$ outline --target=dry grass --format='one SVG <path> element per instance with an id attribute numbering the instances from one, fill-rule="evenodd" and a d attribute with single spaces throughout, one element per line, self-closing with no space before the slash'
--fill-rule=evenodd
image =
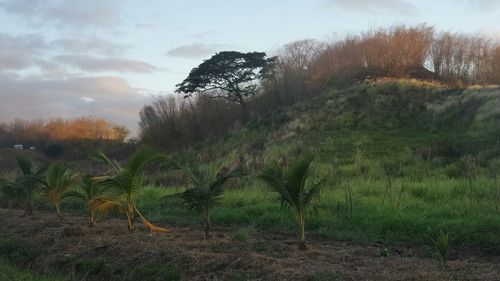
<path id="1" fill-rule="evenodd" d="M 85 227 L 88 218 L 67 216 L 62 221 L 48 213 L 38 213 L 33 219 L 20 217 L 22 212 L 0 209 L 0 240 L 16 240 L 40 247 L 41 254 L 31 265 L 35 270 L 53 272 L 73 276 L 73 280 L 109 280 L 133 280 L 148 267 L 149 274 L 141 280 L 159 280 L 170 273 L 171 279 L 194 280 L 429 280 L 500 280 L 500 256 L 474 251 L 464 251 L 453 253 L 446 269 L 441 268 L 438 261 L 427 253 L 428 249 L 403 246 L 392 247 L 385 245 L 362 245 L 318 237 L 309 237 L 311 250 L 304 252 L 297 250 L 295 238 L 275 233 L 251 233 L 247 239 L 234 239 L 235 229 L 216 229 L 214 241 L 204 242 L 201 233 L 195 229 L 185 228 L 175 228 L 172 234 L 151 234 L 141 227 L 132 232 L 126 231 L 126 221 L 117 219 L 110 219 L 100 222 L 92 229 Z"/>
<path id="2" fill-rule="evenodd" d="M 370 85 L 395 84 L 398 84 L 404 86 L 427 89 L 441 89 L 450 87 L 451 86 L 444 83 L 436 80 L 424 80 L 412 78 L 401 78 L 383 77 L 365 81 Z"/>

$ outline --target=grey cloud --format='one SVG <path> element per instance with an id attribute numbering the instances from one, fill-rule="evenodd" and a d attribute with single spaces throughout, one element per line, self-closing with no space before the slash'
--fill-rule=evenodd
<path id="1" fill-rule="evenodd" d="M 120 13 L 122 9 L 123 1 L 119 0 L 101 0 L 97 1 L 81 0 L 7 0 L 0 3 L 0 7 L 10 14 L 16 15 L 22 17 L 24 21 L 28 19 L 33 20 L 35 24 L 53 23 L 61 27 L 72 27 L 81 28 L 92 27 L 107 28 L 115 26 L 120 20 Z"/>
<path id="2" fill-rule="evenodd" d="M 167 51 L 166 55 L 186 58 L 198 58 L 207 56 L 212 54 L 224 47 L 226 45 L 220 44 L 212 44 L 194 43 L 196 44 L 186 45 L 180 46 Z"/>
<path id="3" fill-rule="evenodd" d="M 43 52 L 47 45 L 45 41 L 41 36 L 35 35 L 28 35 L 14 36 L 0 32 L 0 70 L 19 70 L 33 65 L 35 57 Z"/>
<path id="4" fill-rule="evenodd" d="M 415 13 L 417 8 L 409 2 L 405 0 L 329 0 L 328 4 L 356 11 L 374 13 L 372 12 L 382 13 L 386 12 L 394 13 L 410 15 Z"/>
<path id="5" fill-rule="evenodd" d="M 93 53 L 109 55 L 122 54 L 127 48 L 128 50 L 129 46 L 121 44 L 114 43 L 110 41 L 94 35 L 90 36 L 76 37 L 70 37 L 60 38 L 55 40 L 51 42 L 51 45 L 64 51 L 65 52 L 80 54 L 81 53 Z"/>
<path id="6" fill-rule="evenodd" d="M 49 76 L 60 75 L 64 77 L 68 75 L 67 66 L 71 66 L 80 70 L 89 71 L 109 71 L 124 72 L 147 73 L 157 70 L 157 67 L 142 61 L 109 56 L 113 56 L 124 52 L 129 47 L 126 45 L 117 44 L 96 36 L 79 37 L 67 37 L 58 39 L 48 42 L 43 36 L 30 34 L 26 35 L 12 35 L 4 33 L 0 33 L 0 71 L 20 71 L 32 67 L 37 67 L 45 75 Z M 50 55 L 59 52 L 63 52 L 71 55 L 58 56 L 52 60 L 47 59 Z M 88 55 L 93 54 L 103 55 L 102 57 Z"/>
<path id="7" fill-rule="evenodd" d="M 54 58 L 57 62 L 64 64 L 77 68 L 84 71 L 105 71 L 126 72 L 145 73 L 149 73 L 154 71 L 158 69 L 158 68 L 152 65 L 142 61 L 120 58 L 103 58 L 84 55 L 62 55 Z"/>
<path id="8" fill-rule="evenodd" d="M 119 124 L 126 125 L 131 131 L 135 132 L 137 128 L 139 112 L 143 105 L 149 102 L 150 98 L 139 93 L 139 90 L 130 86 L 125 79 L 110 76 L 96 77 L 81 77 L 77 78 L 45 80 L 41 79 L 20 79 L 13 76 L 0 74 L 0 85 L 1 83 L 0 95 L 6 102 L 0 103 L 0 120 L 7 121 L 19 117 L 30 119 L 42 118 L 46 119 L 62 117 L 67 118 L 82 116 L 94 116 L 107 119 Z M 94 100 L 88 103 L 84 98 Z"/>
<path id="9" fill-rule="evenodd" d="M 151 29 L 154 27 L 150 24 L 144 23 L 137 23 L 133 26 L 135 26 L 135 28 L 140 29 Z"/>
<path id="10" fill-rule="evenodd" d="M 483 11 L 487 11 L 498 10 L 496 9 L 500 8 L 500 2 L 497 0 L 464 0 L 467 1 L 469 5 L 476 9 L 478 9 Z"/>
<path id="11" fill-rule="evenodd" d="M 215 35 L 219 35 L 224 32 L 221 31 L 216 29 L 209 29 L 211 30 L 207 30 L 200 32 L 199 32 L 192 34 L 192 37 L 200 39 L 203 39 L 210 36 Z"/>

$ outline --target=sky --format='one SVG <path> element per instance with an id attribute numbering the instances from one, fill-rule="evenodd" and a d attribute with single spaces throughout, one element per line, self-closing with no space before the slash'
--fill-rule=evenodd
<path id="1" fill-rule="evenodd" d="M 271 55 L 277 54 L 283 45 L 301 39 L 331 40 L 348 34 L 396 24 L 430 24 L 438 30 L 484 35 L 500 41 L 500 0 L 257 0 L 247 1 L 225 0 L 150 0 L 146 1 L 118 0 L 0 0 L 0 122 L 8 122 L 15 118 L 34 119 L 69 118 L 83 116 L 105 118 L 115 123 L 127 126 L 133 134 L 137 134 L 140 109 L 155 96 L 173 94 L 176 85 L 186 77 L 191 69 L 218 51 L 233 50 L 244 52 L 263 51 Z"/>

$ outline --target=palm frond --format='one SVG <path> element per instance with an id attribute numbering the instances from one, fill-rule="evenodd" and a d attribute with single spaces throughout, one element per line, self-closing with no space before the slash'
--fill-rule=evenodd
<path id="1" fill-rule="evenodd" d="M 26 195 L 22 186 L 19 182 L 20 181 L 11 181 L 3 179 L 0 179 L 0 195 L 5 199 L 9 200 L 16 201 L 16 202 L 24 200 L 26 197 Z"/>
<path id="2" fill-rule="evenodd" d="M 107 164 L 111 167 L 114 172 L 115 173 L 119 173 L 122 169 L 122 165 L 121 167 L 120 163 L 115 160 L 112 160 L 105 155 L 102 151 L 95 149 L 94 149 L 89 152 L 88 153 L 88 157 L 93 160 L 99 161 Z"/>
<path id="3" fill-rule="evenodd" d="M 293 208 L 297 208 L 298 206 L 297 198 L 293 189 L 289 187 L 286 178 L 285 170 L 281 168 L 275 163 L 274 163 L 264 170 L 264 172 L 257 178 L 264 182 L 270 189 L 278 193 L 280 197 L 280 201 L 283 206 L 288 206 Z"/>
<path id="4" fill-rule="evenodd" d="M 64 199 L 70 197 L 79 199 L 85 202 L 86 202 L 88 198 L 83 194 L 81 192 L 75 191 L 69 191 L 62 194 L 61 199 Z"/>
<path id="5" fill-rule="evenodd" d="M 183 165 L 177 162 L 172 161 L 174 168 L 180 170 L 191 182 L 194 186 L 204 185 L 203 184 L 209 177 L 209 173 L 205 170 L 202 169 L 196 166 L 191 166 Z"/>
<path id="6" fill-rule="evenodd" d="M 269 168 L 262 174 L 258 178 L 262 180 L 267 186 L 279 194 L 281 203 L 283 205 L 287 205 L 292 208 L 296 212 L 302 212 L 312 201 L 319 193 L 320 182 L 310 187 L 307 187 L 307 179 L 309 176 L 309 172 L 313 157 L 309 156 L 304 156 L 286 171 L 277 167 L 273 167 Z"/>
<path id="7" fill-rule="evenodd" d="M 172 230 L 165 228 L 157 226 L 148 221 L 139 211 L 134 205 L 135 212 L 136 211 L 144 225 L 144 226 L 150 230 L 150 232 L 165 233 L 171 232 Z"/>
<path id="8" fill-rule="evenodd" d="M 70 171 L 68 166 L 65 164 L 54 163 L 49 165 L 47 169 L 43 178 L 32 176 L 30 178 L 42 184 L 42 193 L 46 195 L 52 194 L 50 196 L 56 195 L 59 197 L 63 195 L 69 188 L 77 184 L 80 178 L 78 174 L 74 174 Z"/>
<path id="9" fill-rule="evenodd" d="M 305 185 L 309 172 L 309 168 L 313 160 L 313 156 L 305 156 L 297 161 L 286 173 L 286 180 L 289 191 L 293 197 L 298 198 L 303 193 Z"/>
<path id="10" fill-rule="evenodd" d="M 199 213 L 205 212 L 220 204 L 220 199 L 223 193 L 223 189 L 221 188 L 211 189 L 208 185 L 203 185 L 188 189 L 181 194 L 181 198 L 183 199 L 183 205 L 189 209 L 193 210 Z"/>
<path id="11" fill-rule="evenodd" d="M 32 170 L 34 163 L 33 165 L 33 161 L 19 155 L 16 155 L 15 157 L 18 165 L 24 175 L 31 175 L 33 174 Z"/>
<path id="12" fill-rule="evenodd" d="M 97 188 L 98 184 L 96 182 L 92 181 L 92 177 L 88 175 L 82 177 L 79 185 L 78 186 L 78 190 L 80 190 L 86 199 L 89 200 L 93 199 L 95 194 L 97 193 Z"/>
<path id="13" fill-rule="evenodd" d="M 245 176 L 245 174 L 242 167 L 240 166 L 235 169 L 225 174 L 224 173 L 220 173 L 220 171 L 216 174 L 218 174 L 212 184 L 212 186 L 223 186 L 227 180 L 231 179 L 232 178 Z"/>
<path id="14" fill-rule="evenodd" d="M 321 187 L 324 181 L 322 180 L 320 180 L 307 188 L 309 189 L 305 192 L 305 196 L 303 198 L 304 204 L 307 205 L 311 204 L 313 200 L 319 196 L 321 189 Z"/>
<path id="15" fill-rule="evenodd" d="M 80 183 L 77 185 L 75 190 L 65 192 L 62 197 L 62 199 L 67 197 L 71 197 L 79 199 L 87 203 L 93 199 L 101 194 L 102 185 L 98 182 L 94 180 L 92 176 L 87 175 L 82 177 Z"/>
<path id="16" fill-rule="evenodd" d="M 143 147 L 135 152 L 130 158 L 127 162 L 124 168 L 130 175 L 134 177 L 142 173 L 146 165 L 156 161 L 162 160 L 166 159 L 166 156 L 151 148 Z"/>
<path id="17" fill-rule="evenodd" d="M 100 197 L 92 200 L 87 204 L 88 208 L 96 212 L 102 213 L 106 213 L 113 209 L 114 209 L 118 210 L 122 212 L 126 212 L 126 209 L 121 202 L 105 197 Z"/>

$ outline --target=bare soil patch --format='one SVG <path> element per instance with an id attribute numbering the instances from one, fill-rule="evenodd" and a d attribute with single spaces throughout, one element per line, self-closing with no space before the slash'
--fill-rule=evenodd
<path id="1" fill-rule="evenodd" d="M 422 247 L 375 245 L 366 245 L 310 236 L 309 241 L 310 250 L 305 252 L 299 251 L 294 238 L 278 233 L 253 233 L 239 238 L 236 230 L 225 228 L 216 228 L 214 241 L 207 242 L 202 240 L 203 235 L 201 229 L 175 227 L 172 233 L 162 234 L 150 233 L 137 222 L 135 231 L 126 230 L 126 220 L 116 218 L 102 219 L 92 228 L 87 228 L 88 218 L 77 216 L 66 216 L 61 220 L 51 213 L 39 212 L 32 218 L 21 218 L 23 211 L 0 209 L 0 241 L 4 246 L 0 247 L 0 254 L 16 263 L 37 271 L 56 273 L 78 280 L 292 280 L 483 280 L 500 280 L 500 256 L 496 250 L 485 252 L 477 249 L 454 251 L 446 269 L 442 268 L 434 257 L 429 254 L 428 248 Z M 5 246 L 8 242 L 24 245 L 27 258 L 19 257 L 20 253 L 5 253 Z"/>

